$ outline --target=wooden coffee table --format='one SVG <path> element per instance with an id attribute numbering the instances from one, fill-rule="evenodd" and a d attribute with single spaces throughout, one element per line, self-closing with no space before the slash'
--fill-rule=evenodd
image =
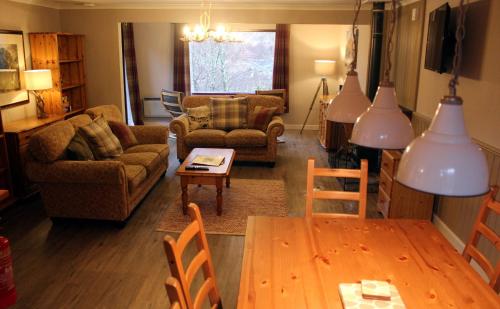
<path id="1" fill-rule="evenodd" d="M 188 184 L 209 185 L 215 185 L 217 190 L 217 194 L 216 198 L 217 202 L 217 215 L 222 215 L 222 196 L 223 180 L 226 179 L 226 187 L 230 188 L 230 173 L 235 155 L 234 149 L 201 148 L 194 148 L 187 157 L 176 172 L 176 175 L 180 176 L 182 193 L 182 203 L 183 213 L 187 214 L 188 198 Z M 218 167 L 208 166 L 209 170 L 208 171 L 198 170 L 186 170 L 185 167 L 190 164 L 198 155 L 213 156 L 224 156 L 225 158 L 224 163 Z"/>

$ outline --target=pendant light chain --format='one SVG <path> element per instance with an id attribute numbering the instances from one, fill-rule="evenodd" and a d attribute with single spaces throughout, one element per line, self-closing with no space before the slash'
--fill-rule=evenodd
<path id="1" fill-rule="evenodd" d="M 458 80 L 461 67 L 462 57 L 462 43 L 465 36 L 465 26 L 466 8 L 464 8 L 464 0 L 461 0 L 460 3 L 458 12 L 457 27 L 455 34 L 456 43 L 455 46 L 454 53 L 452 74 L 453 76 L 449 83 L 449 90 L 450 96 L 456 96 L 456 87 L 458 84 Z"/>
<path id="2" fill-rule="evenodd" d="M 386 62 L 387 64 L 384 73 L 384 82 L 389 82 L 390 78 L 390 73 L 392 65 L 391 57 L 393 46 L 393 44 L 392 40 L 396 22 L 397 6 L 396 0 L 392 0 L 392 12 L 391 16 L 390 29 L 388 34 L 388 38 L 386 52 Z"/>
<path id="3" fill-rule="evenodd" d="M 355 71 L 355 70 L 357 66 L 358 36 L 358 29 L 357 22 L 359 14 L 361 7 L 361 0 L 356 0 L 355 7 L 355 15 L 352 26 L 353 44 L 353 52 L 354 54 L 353 59 L 351 63 L 350 68 L 351 71 Z"/>

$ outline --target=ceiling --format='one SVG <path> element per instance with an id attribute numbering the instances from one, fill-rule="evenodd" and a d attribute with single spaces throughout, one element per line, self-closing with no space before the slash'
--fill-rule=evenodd
<path id="1" fill-rule="evenodd" d="M 11 1 L 43 6 L 60 9 L 113 9 L 133 8 L 137 9 L 146 8 L 200 8 L 200 4 L 203 0 L 11 0 Z M 212 0 L 212 9 L 285 9 L 344 9 L 349 10 L 353 8 L 354 4 L 354 0 Z"/>

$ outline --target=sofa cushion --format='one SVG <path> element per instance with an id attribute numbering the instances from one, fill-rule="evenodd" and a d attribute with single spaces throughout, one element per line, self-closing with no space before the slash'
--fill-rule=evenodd
<path id="1" fill-rule="evenodd" d="M 265 133 L 261 130 L 249 129 L 235 129 L 228 133 L 225 137 L 225 145 L 229 147 L 241 147 L 262 146 L 266 146 L 267 142 L 267 137 Z"/>
<path id="2" fill-rule="evenodd" d="M 53 162 L 61 158 L 65 155 L 66 149 L 75 134 L 75 131 L 71 123 L 67 121 L 61 121 L 47 127 L 33 134 L 29 141 L 29 149 L 34 158 L 40 162 L 47 163 Z"/>
<path id="3" fill-rule="evenodd" d="M 66 153 L 66 157 L 70 160 L 80 161 L 84 161 L 95 160 L 94 156 L 88 144 L 84 138 L 78 131 L 76 133 L 67 148 Z"/>
<path id="4" fill-rule="evenodd" d="M 271 108 L 260 106 L 258 106 L 250 113 L 249 118 L 249 123 L 248 127 L 254 129 L 265 131 L 266 131 L 267 127 L 271 120 L 277 109 L 276 107 L 269 107 Z"/>
<path id="5" fill-rule="evenodd" d="M 228 133 L 222 130 L 210 129 L 199 129 L 189 133 L 185 136 L 185 140 L 186 144 L 190 147 L 201 147 L 206 146 L 217 147 L 221 147 L 225 146 L 225 137 Z"/>
<path id="6" fill-rule="evenodd" d="M 106 120 L 101 116 L 96 118 L 93 122 L 86 126 L 80 127 L 79 130 L 85 138 L 91 149 L 96 159 L 104 159 L 108 158 L 115 157 L 123 153 L 123 150 L 118 139 L 112 132 Z"/>
<path id="7" fill-rule="evenodd" d="M 239 129 L 247 127 L 247 101 L 245 97 L 240 98 L 211 98 L 210 102 L 210 106 L 213 123 L 213 128 L 217 129 L 226 130 Z"/>
<path id="8" fill-rule="evenodd" d="M 213 128 L 213 126 L 210 109 L 208 105 L 204 105 L 206 106 L 201 106 L 193 108 L 187 108 L 186 111 L 188 116 L 189 122 L 189 130 L 192 131 L 198 129 L 206 129 Z"/>
<path id="9" fill-rule="evenodd" d="M 128 189 L 129 193 L 134 193 L 136 190 L 140 185 L 147 177 L 147 172 L 145 168 L 141 165 L 125 165 L 125 172 L 127 179 L 128 185 Z"/>
<path id="10" fill-rule="evenodd" d="M 142 144 L 140 145 L 132 146 L 125 151 L 125 153 L 134 153 L 149 152 L 158 153 L 160 156 L 162 160 L 167 160 L 169 153 L 169 146 L 166 144 Z"/>
<path id="11" fill-rule="evenodd" d="M 139 153 L 125 153 L 112 160 L 118 160 L 122 162 L 126 165 L 140 165 L 144 167 L 147 171 L 148 175 L 151 175 L 160 168 L 161 162 L 159 154 L 151 152 L 143 152 Z"/>
<path id="12" fill-rule="evenodd" d="M 138 141 L 134 134 L 129 127 L 125 123 L 116 121 L 108 121 L 108 124 L 111 129 L 113 133 L 118 139 L 123 149 L 127 149 L 132 146 L 138 145 Z"/>

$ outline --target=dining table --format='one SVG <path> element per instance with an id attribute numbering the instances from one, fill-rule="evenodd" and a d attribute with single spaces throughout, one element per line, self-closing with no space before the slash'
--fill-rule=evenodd
<path id="1" fill-rule="evenodd" d="M 248 218 L 237 308 L 343 308 L 339 287 L 340 283 L 358 283 L 362 280 L 378 280 L 388 282 L 396 287 L 406 308 L 500 308 L 500 298 L 486 282 L 451 245 L 430 221 L 405 219 L 388 219 L 273 217 L 253 216 Z"/>

